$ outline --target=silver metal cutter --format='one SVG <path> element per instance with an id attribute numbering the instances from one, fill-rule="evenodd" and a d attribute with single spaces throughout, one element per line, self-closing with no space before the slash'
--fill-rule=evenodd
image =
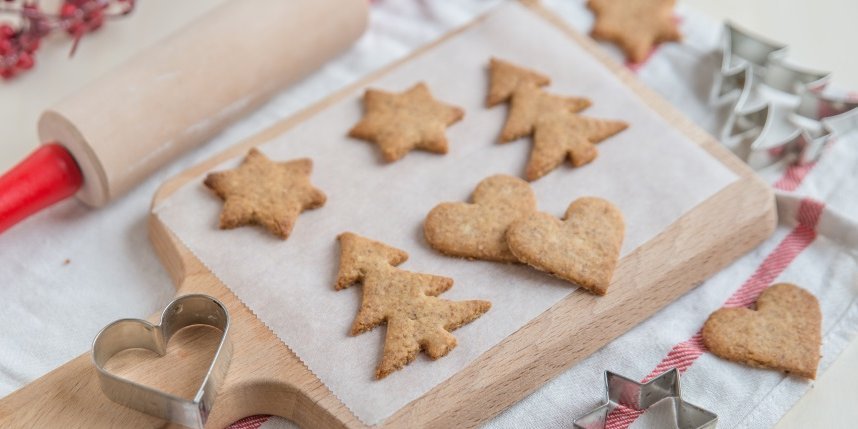
<path id="1" fill-rule="evenodd" d="M 684 401 L 681 396 L 680 387 L 680 372 L 675 368 L 659 375 L 646 383 L 640 383 L 628 378 L 609 371 L 605 371 L 606 396 L 605 404 L 577 419 L 573 423 L 575 429 L 605 429 L 611 413 L 623 408 L 642 413 L 656 404 L 667 400 L 671 401 L 674 408 L 675 426 L 680 429 L 712 429 L 716 427 L 717 421 L 717 415 L 700 407 Z"/>
<path id="2" fill-rule="evenodd" d="M 95 338 L 92 349 L 92 360 L 97 370 L 103 393 L 113 401 L 144 413 L 192 428 L 202 429 L 213 405 L 218 388 L 226 375 L 232 351 L 228 335 L 230 320 L 229 315 L 224 305 L 210 296 L 197 294 L 182 296 L 171 302 L 162 313 L 160 324 L 154 325 L 141 319 L 120 319 L 106 326 Z M 104 366 L 109 359 L 123 350 L 137 348 L 148 349 L 162 356 L 166 353 L 167 344 L 172 336 L 181 329 L 194 325 L 208 325 L 221 330 L 222 336 L 218 348 L 200 387 L 192 399 L 186 399 L 128 380 L 107 371 Z"/>
<path id="3" fill-rule="evenodd" d="M 721 134 L 721 140 L 736 154 L 754 168 L 761 168 L 785 158 L 799 165 L 815 161 L 835 135 L 823 119 L 846 113 L 858 106 L 858 100 L 849 100 L 832 96 L 826 91 L 831 78 L 830 73 L 799 68 L 786 61 L 787 46 L 746 32 L 727 22 L 722 42 L 721 66 L 716 76 L 710 97 L 713 104 L 733 104 Z"/>

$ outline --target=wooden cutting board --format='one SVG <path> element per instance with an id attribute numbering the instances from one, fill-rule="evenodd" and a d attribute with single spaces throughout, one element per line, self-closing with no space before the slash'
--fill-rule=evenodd
<path id="1" fill-rule="evenodd" d="M 455 374 L 378 425 L 385 428 L 478 426 L 631 328 L 762 242 L 775 229 L 776 215 L 772 191 L 736 158 L 640 83 L 622 66 L 610 62 L 591 40 L 569 29 L 563 22 L 532 2 L 526 4 L 603 62 L 656 111 L 740 178 L 683 215 L 680 219 L 621 260 L 607 296 L 598 297 L 578 289 Z M 177 294 L 209 293 L 225 304 L 232 315 L 231 338 L 235 347 L 231 367 L 206 427 L 223 427 L 245 416 L 260 414 L 283 415 L 303 427 L 366 427 L 304 366 L 297 356 L 262 323 L 153 215 L 150 219 L 151 238 L 157 252 L 177 286 Z M 86 353 L 0 401 L 0 427 L 81 427 L 92 428 L 137 427 L 143 428 L 170 427 L 167 423 L 112 403 L 101 394 L 94 367 Z M 156 358 L 153 353 L 135 350 L 122 353 L 110 361 L 110 368 L 125 377 L 190 397 L 201 379 L 218 339 L 204 328 L 190 328 L 172 340 L 167 357 Z M 154 197 L 153 208 L 185 184 L 215 166 L 281 134 L 381 76 L 463 30 L 458 30 L 391 66 L 373 74 L 258 135 L 177 176 L 164 184 Z"/>

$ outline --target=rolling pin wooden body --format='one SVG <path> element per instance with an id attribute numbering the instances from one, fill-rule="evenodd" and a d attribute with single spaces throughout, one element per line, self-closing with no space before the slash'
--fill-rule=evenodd
<path id="1" fill-rule="evenodd" d="M 128 191 L 155 170 L 183 152 L 209 139 L 237 118 L 258 106 L 278 90 L 301 79 L 352 44 L 364 30 L 367 22 L 368 6 L 366 0 L 242 0 L 228 2 L 202 17 L 183 30 L 142 52 L 123 65 L 45 111 L 38 122 L 39 135 L 43 142 L 58 142 L 71 152 L 83 173 L 84 183 L 77 196 L 88 205 L 100 206 Z"/>

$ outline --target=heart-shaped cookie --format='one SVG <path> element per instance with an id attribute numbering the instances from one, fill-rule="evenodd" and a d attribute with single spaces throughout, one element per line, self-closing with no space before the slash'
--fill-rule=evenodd
<path id="1" fill-rule="evenodd" d="M 516 177 L 505 175 L 495 175 L 482 180 L 477 186 L 472 196 L 473 203 L 441 203 L 430 211 L 424 223 L 424 235 L 431 246 L 442 253 L 453 256 L 504 262 L 519 262 L 507 246 L 505 235 L 507 229 L 514 220 L 536 210 L 536 198 L 529 184 Z"/>
<path id="2" fill-rule="evenodd" d="M 583 197 L 570 204 L 562 221 L 546 213 L 534 212 L 513 222 L 506 233 L 507 244 L 514 255 L 521 261 L 535 268 L 569 281 L 600 295 L 604 295 L 610 283 L 613 273 L 618 261 L 625 230 L 622 214 L 614 205 L 603 199 L 592 197 Z"/>
<path id="3" fill-rule="evenodd" d="M 818 301 L 812 294 L 803 289 L 791 284 L 782 283 L 771 286 L 761 294 L 756 303 L 756 310 L 747 308 L 722 308 L 711 314 L 704 325 L 702 332 L 704 344 L 714 354 L 725 359 L 746 364 L 751 366 L 776 369 L 810 379 L 815 378 L 820 357 L 822 316 Z"/>
<path id="4" fill-rule="evenodd" d="M 154 325 L 141 319 L 122 319 L 109 324 L 97 335 L 92 347 L 92 360 L 97 370 L 103 393 L 113 401 L 142 412 L 192 428 L 203 428 L 214 401 L 217 390 L 226 375 L 232 351 L 231 344 L 228 338 L 229 316 L 225 306 L 213 298 L 205 295 L 195 294 L 178 297 L 166 307 L 161 316 L 160 325 Z M 172 336 L 181 329 L 192 325 L 209 325 L 221 331 L 220 341 L 207 372 L 193 399 L 186 399 L 121 377 L 106 370 L 105 365 L 113 356 L 124 350 L 139 348 L 151 350 L 162 357 L 166 352 L 167 344 Z"/>

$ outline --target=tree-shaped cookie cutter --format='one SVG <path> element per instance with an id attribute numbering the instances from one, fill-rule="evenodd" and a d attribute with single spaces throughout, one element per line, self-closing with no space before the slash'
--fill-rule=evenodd
<path id="1" fill-rule="evenodd" d="M 612 421 L 612 416 L 615 412 L 619 415 L 630 414 L 636 416 L 643 414 L 647 409 L 665 401 L 672 401 L 673 410 L 674 426 L 680 429 L 714 429 L 717 424 L 717 415 L 703 408 L 685 401 L 681 398 L 680 379 L 680 372 L 675 367 L 644 383 L 640 383 L 628 378 L 610 371 L 605 371 L 604 377 L 606 388 L 606 400 L 604 404 L 573 421 L 573 429 L 603 429 L 617 423 Z"/>
<path id="2" fill-rule="evenodd" d="M 831 78 L 831 73 L 799 68 L 786 61 L 787 49 L 785 45 L 751 34 L 727 22 L 722 41 L 720 69 L 716 74 L 710 98 L 714 105 L 730 105 L 730 110 L 721 134 L 721 140 L 736 154 L 754 168 L 761 168 L 786 158 L 790 163 L 805 164 L 817 160 L 827 145 L 840 133 L 851 131 L 852 121 L 842 116 L 856 115 L 858 101 L 832 95 L 827 91 Z"/>

